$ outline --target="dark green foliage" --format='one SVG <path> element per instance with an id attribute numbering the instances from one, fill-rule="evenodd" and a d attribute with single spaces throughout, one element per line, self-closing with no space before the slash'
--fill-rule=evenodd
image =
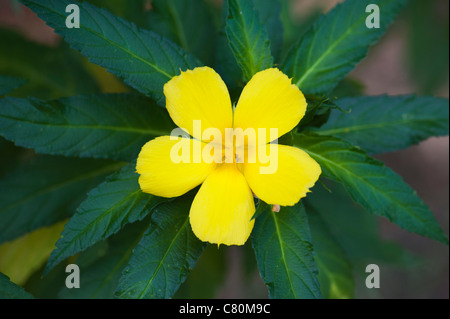
<path id="1" fill-rule="evenodd" d="M 346 113 L 333 109 L 329 121 L 316 132 L 323 135 L 333 135 L 344 139 L 372 154 L 389 152 L 399 150 L 411 146 L 434 136 L 444 136 L 449 134 L 449 104 L 448 99 L 432 97 L 420 97 L 412 96 L 399 96 L 395 97 L 387 96 L 344 98 L 335 102 L 342 108 L 350 112 Z"/>
<path id="2" fill-rule="evenodd" d="M 293 82 L 305 93 L 311 94 L 324 93 L 330 93 L 336 86 L 355 66 L 361 60 L 365 57 L 369 47 L 373 44 L 382 36 L 397 14 L 405 6 L 406 0 L 348 0 L 338 5 L 329 13 L 321 17 L 290 50 L 284 63 L 283 70 L 290 76 L 294 78 Z M 366 27 L 366 21 L 368 14 L 365 7 L 370 4 L 375 4 L 379 6 L 382 19 L 379 29 L 371 29 Z"/>
<path id="3" fill-rule="evenodd" d="M 171 131 L 175 127 L 166 110 L 158 106 L 151 100 L 142 95 L 130 94 L 102 94 L 98 95 L 78 96 L 51 101 L 46 101 L 33 98 L 24 99 L 8 97 L 0 101 L 0 134 L 7 139 L 14 141 L 17 145 L 34 149 L 39 153 L 56 155 L 111 159 L 131 161 L 136 159 L 139 152 L 144 144 L 150 140 L 162 135 L 170 135 Z"/>
<path id="4" fill-rule="evenodd" d="M 186 278 L 191 268 L 193 268 L 205 246 L 191 231 L 188 213 L 193 196 L 184 196 L 170 203 L 163 204 L 155 209 L 150 226 L 142 239 L 135 249 L 129 264 L 125 269 L 117 290 L 117 295 L 122 298 L 170 298 Z"/>
<path id="5" fill-rule="evenodd" d="M 110 176 L 101 184 L 89 193 L 86 200 L 80 205 L 75 214 L 66 225 L 60 239 L 56 244 L 56 248 L 51 255 L 45 272 L 47 272 L 61 261 L 91 246 L 97 242 L 103 240 L 116 233 L 126 224 L 135 222 L 141 220 L 152 211 L 153 208 L 160 203 L 161 199 L 151 195 L 143 193 L 139 188 L 138 179 L 138 175 L 135 171 L 135 164 L 129 164 L 117 173 Z"/>
<path id="6" fill-rule="evenodd" d="M 309 133 L 296 136 L 294 145 L 304 150 L 320 164 L 324 176 L 339 182 L 343 184 L 354 200 L 362 205 L 371 213 L 385 217 L 407 230 L 448 244 L 448 239 L 429 209 L 409 186 L 404 182 L 402 178 L 382 163 L 370 157 L 361 150 L 342 140 L 325 136 L 321 136 Z"/>
<path id="7" fill-rule="evenodd" d="M 142 29 L 131 23 L 115 16 L 106 10 L 98 8 L 86 2 L 78 3 L 73 0 L 46 0 L 42 1 L 24 0 L 23 3 L 31 8 L 73 47 L 89 58 L 90 61 L 104 67 L 109 71 L 123 79 L 126 83 L 143 93 L 152 97 L 162 104 L 164 100 L 162 92 L 164 84 L 174 76 L 179 74 L 181 70 L 191 69 L 201 64 L 197 60 L 170 41 L 153 32 Z M 70 29 L 65 26 L 66 15 L 65 10 L 68 4 L 79 4 L 80 14 L 83 18 L 79 29 L 75 28 Z"/>

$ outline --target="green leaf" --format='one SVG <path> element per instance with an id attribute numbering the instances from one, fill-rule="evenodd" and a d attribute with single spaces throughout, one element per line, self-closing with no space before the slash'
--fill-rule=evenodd
<path id="1" fill-rule="evenodd" d="M 346 140 L 370 153 L 382 153 L 399 150 L 421 142 L 433 136 L 449 135 L 449 103 L 448 99 L 432 97 L 400 96 L 393 97 L 387 96 L 378 96 L 376 97 L 361 97 L 341 99 L 337 102 L 342 108 L 352 110 L 349 114 L 336 111 L 332 112 L 329 120 L 317 133 L 321 135 L 332 135 Z"/>
<path id="2" fill-rule="evenodd" d="M 0 96 L 5 95 L 22 86 L 27 82 L 27 80 L 19 78 L 1 75 L 0 76 Z"/>
<path id="3" fill-rule="evenodd" d="M 205 0 L 152 0 L 152 9 L 149 13 L 148 21 L 148 25 L 151 30 L 173 41 L 189 52 L 193 54 L 206 64 L 211 65 L 213 61 L 215 50 L 214 42 L 215 44 L 217 34 L 211 7 Z"/>
<path id="4" fill-rule="evenodd" d="M 308 219 L 310 224 L 312 239 L 315 251 L 315 258 L 319 272 L 319 281 L 322 294 L 326 299 L 344 299 L 353 298 L 354 294 L 354 283 L 352 275 L 352 269 L 347 256 L 330 231 L 328 227 L 314 208 L 305 205 L 308 215 Z"/>
<path id="5" fill-rule="evenodd" d="M 0 211 L 0 242 L 8 241 L 39 228 L 51 225 L 72 215 L 79 203 L 85 198 L 85 194 L 108 174 L 120 168 L 123 164 L 114 162 L 83 159 L 70 159 L 41 156 L 26 165 L 20 166 L 0 181 L 0 200 L 1 204 Z"/>
<path id="6" fill-rule="evenodd" d="M 35 149 L 39 153 L 57 155 L 113 159 L 130 161 L 136 159 L 140 150 L 145 143 L 154 138 L 161 135 L 168 135 L 175 126 L 166 111 L 144 96 L 136 94 L 98 94 L 100 95 L 77 96 L 51 101 L 45 101 L 33 98 L 24 99 L 8 97 L 0 100 L 0 135 L 12 141 L 21 146 Z"/>
<path id="7" fill-rule="evenodd" d="M 306 95 L 307 105 L 307 109 L 305 114 L 301 121 L 297 127 L 297 131 L 301 131 L 308 127 L 319 127 L 329 120 L 328 118 L 332 109 L 337 109 L 336 104 L 328 98 L 311 95 Z"/>
<path id="8" fill-rule="evenodd" d="M 394 19 L 398 12 L 404 7 L 406 0 L 348 0 L 338 5 L 326 15 L 321 17 L 293 47 L 288 54 L 283 67 L 284 72 L 294 78 L 293 82 L 306 94 L 328 93 L 351 71 L 360 60 L 364 58 L 370 46 L 380 38 Z M 370 13 L 366 13 L 366 7 L 369 3 L 379 5 L 380 13 L 380 28 L 374 28 L 370 29 L 366 27 L 366 19 Z"/>
<path id="9" fill-rule="evenodd" d="M 61 45 L 55 48 L 50 48 L 46 46 L 30 42 L 18 33 L 4 29 L 0 29 L 0 37 L 3 43 L 8 44 L 0 46 L 0 72 L 3 74 L 21 78 L 27 80 L 26 84 L 14 91 L 14 96 L 33 96 L 43 98 L 57 98 L 63 96 L 70 96 L 76 94 L 82 94 L 98 92 L 98 87 L 96 83 L 85 69 L 81 60 L 82 56 L 70 49 L 65 45 Z"/>
<path id="10" fill-rule="evenodd" d="M 324 176 L 342 183 L 355 201 L 359 203 L 370 212 L 380 216 L 384 216 L 404 229 L 448 244 L 448 239 L 428 208 L 416 194 L 414 190 L 405 183 L 402 178 L 382 163 L 370 157 L 365 153 L 346 142 L 336 138 L 316 135 L 312 133 L 296 135 L 294 145 L 304 150 L 320 164 Z"/>
<path id="11" fill-rule="evenodd" d="M 237 62 L 242 69 L 245 81 L 249 81 L 253 75 L 259 71 L 272 67 L 273 63 L 273 59 L 271 54 L 270 43 L 265 28 L 260 22 L 258 14 L 254 9 L 252 5 L 252 1 L 244 0 L 228 0 L 228 18 L 226 27 L 226 31 L 230 45 Z"/>
<path id="12" fill-rule="evenodd" d="M 146 22 L 149 12 L 146 7 L 148 0 L 135 0 L 131 1 L 127 0 L 82 0 L 88 2 L 99 7 L 104 8 L 110 12 L 115 15 L 123 18 L 134 23 L 140 27 L 144 27 L 148 24 Z"/>
<path id="13" fill-rule="evenodd" d="M 0 154 L 3 156 L 0 156 L 0 178 L 3 178 L 3 176 L 30 159 L 30 150 L 22 149 L 24 148 L 15 147 L 13 143 L 5 140 L 0 136 Z"/>
<path id="14" fill-rule="evenodd" d="M 1 273 L 0 274 L 0 299 L 34 299 L 34 297 L 23 289 L 23 288 L 11 282 L 8 277 Z"/>
<path id="15" fill-rule="evenodd" d="M 73 47 L 89 58 L 91 62 L 104 67 L 109 71 L 123 79 L 126 83 L 143 93 L 151 96 L 162 105 L 164 100 L 163 91 L 164 84 L 183 70 L 192 69 L 200 65 L 197 60 L 170 41 L 150 31 L 139 28 L 134 24 L 115 16 L 104 9 L 100 9 L 86 2 L 80 3 L 74 0 L 23 0 L 22 2 L 30 8 L 69 43 Z M 68 15 L 65 11 L 68 4 L 77 4 L 80 9 L 80 28 L 67 28 L 65 22 Z"/>
<path id="16" fill-rule="evenodd" d="M 365 279 L 365 273 L 361 274 L 360 269 L 364 269 L 370 263 L 378 262 L 383 263 L 388 263 L 403 267 L 413 263 L 413 256 L 395 242 L 383 239 L 380 233 L 379 226 L 381 218 L 368 212 L 360 205 L 353 201 L 343 186 L 335 182 L 326 179 L 325 186 L 317 184 L 308 195 L 305 199 L 305 206 L 309 213 L 311 209 L 315 212 L 319 214 L 339 246 L 341 246 L 350 260 L 356 274 Z M 365 285 L 362 281 L 361 285 Z"/>
<path id="17" fill-rule="evenodd" d="M 408 9 L 406 34 L 408 39 L 406 50 L 410 74 L 410 78 L 418 87 L 420 94 L 435 94 L 439 92 L 441 88 L 445 88 L 446 83 L 449 77 L 449 19 L 448 14 L 442 14 L 448 9 L 441 7 L 444 2 L 436 1 L 432 1 L 412 0 Z"/>
<path id="18" fill-rule="evenodd" d="M 123 270 L 128 263 L 134 248 L 141 239 L 149 224 L 149 219 L 147 216 L 143 221 L 128 225 L 115 235 L 108 238 L 107 242 L 100 242 L 88 250 L 95 250 L 97 257 L 93 261 L 91 255 L 95 252 L 86 251 L 81 254 L 76 263 L 80 268 L 81 277 L 80 282 L 81 289 L 69 289 L 65 286 L 58 295 L 62 298 L 77 299 L 110 299 L 114 298 L 114 292 L 119 282 Z"/>
<path id="19" fill-rule="evenodd" d="M 56 244 L 56 248 L 52 253 L 48 262 L 45 273 L 46 273 L 61 261 L 71 256 L 116 233 L 125 225 L 142 219 L 151 212 L 153 208 L 161 202 L 161 199 L 149 194 L 142 193 L 138 183 L 138 175 L 135 171 L 135 164 L 129 164 L 120 171 L 110 176 L 101 184 L 96 188 L 89 192 L 86 200 L 80 205 L 75 214 L 66 225 L 61 237 Z"/>
<path id="20" fill-rule="evenodd" d="M 268 209 L 256 219 L 256 222 L 251 236 L 259 270 L 262 277 L 269 290 L 269 296 L 276 299 L 287 298 L 315 299 L 321 297 L 317 275 L 317 267 L 314 260 L 312 242 L 306 213 L 301 203 L 291 207 L 282 207 L 280 212 L 276 213 Z"/>
<path id="21" fill-rule="evenodd" d="M 12 281 L 19 285 L 23 285 L 35 271 L 39 270 L 46 262 L 53 248 L 63 229 L 65 221 L 61 221 L 48 227 L 44 227 L 22 236 L 10 242 L 4 243 L 0 246 L 0 272 L 8 275 Z"/>
<path id="22" fill-rule="evenodd" d="M 244 284 L 253 282 L 255 277 L 255 273 L 257 273 L 259 278 L 259 272 L 255 255 L 255 252 L 252 245 L 252 241 L 250 240 L 245 243 L 245 244 L 240 251 L 242 252 L 241 263 L 243 269 L 244 279 Z M 267 291 L 259 291 L 264 297 L 268 297 Z"/>
<path id="23" fill-rule="evenodd" d="M 220 27 L 216 45 L 214 69 L 219 73 L 229 89 L 232 100 L 237 100 L 244 84 L 243 81 L 243 73 L 235 58 L 228 39 L 226 30 L 228 17 L 229 7 L 228 1 L 224 1 L 222 7 Z"/>
<path id="24" fill-rule="evenodd" d="M 43 274 L 44 266 L 38 271 L 33 274 L 29 279 L 25 285 L 24 288 L 34 296 L 39 299 L 57 299 L 60 297 L 58 295 L 63 288 L 66 287 L 65 282 L 68 275 L 65 271 L 68 264 L 73 263 L 73 261 L 67 263 L 62 263 L 57 266 L 48 274 L 44 277 Z"/>
<path id="25" fill-rule="evenodd" d="M 282 6 L 282 0 L 252 0 L 254 8 L 258 13 L 261 25 L 265 26 L 270 43 L 272 55 L 276 61 L 279 58 L 283 44 L 283 25 L 281 20 Z"/>
<path id="26" fill-rule="evenodd" d="M 173 298 L 176 299 L 212 299 L 217 297 L 217 294 L 223 286 L 227 271 L 226 270 L 227 267 L 226 256 L 221 246 L 220 250 L 216 245 L 207 245 L 195 266 L 191 271 L 185 282 L 179 288 Z"/>
<path id="27" fill-rule="evenodd" d="M 116 293 L 121 298 L 157 298 L 171 298 L 185 279 L 201 254 L 205 246 L 192 232 L 189 221 L 189 213 L 192 197 L 188 195 L 169 203 L 164 204 L 156 208 L 152 216 L 151 224 L 141 241 L 134 250 L 132 257 L 120 280 Z"/>
<path id="28" fill-rule="evenodd" d="M 251 220 L 255 219 L 261 215 L 264 211 L 272 207 L 273 206 L 269 205 L 261 200 L 259 200 L 257 204 L 255 206 L 255 212 L 252 217 Z"/>

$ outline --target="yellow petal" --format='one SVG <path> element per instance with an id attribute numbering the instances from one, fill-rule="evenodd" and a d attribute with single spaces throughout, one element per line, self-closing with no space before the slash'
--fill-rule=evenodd
<path id="1" fill-rule="evenodd" d="M 253 192 L 261 199 L 268 204 L 278 204 L 284 206 L 290 206 L 294 205 L 303 197 L 305 197 L 310 188 L 315 184 L 321 173 L 321 169 L 318 163 L 305 152 L 295 147 L 282 145 L 270 144 L 265 146 L 266 151 L 272 158 L 265 165 L 259 161 L 256 163 L 247 163 L 243 164 L 243 169 L 244 175 Z M 262 174 L 261 168 L 269 169 L 270 166 L 272 174 Z"/>
<path id="2" fill-rule="evenodd" d="M 148 193 L 158 196 L 170 198 L 180 196 L 192 189 L 201 184 L 214 169 L 216 165 L 215 163 L 207 164 L 199 157 L 196 164 L 194 161 L 194 153 L 198 148 L 202 149 L 206 144 L 199 141 L 186 138 L 176 138 L 172 141 L 170 136 L 161 136 L 145 144 L 138 156 L 136 170 L 140 175 L 139 180 L 139 184 L 142 191 Z"/>
<path id="3" fill-rule="evenodd" d="M 192 204 L 190 212 L 190 221 L 193 232 L 200 240 L 216 244 L 235 245 L 243 245 L 250 235 L 255 221 L 251 219 L 255 211 L 254 201 L 252 193 L 244 177 L 234 164 L 222 164 L 207 178 L 201 187 Z"/>
<path id="4" fill-rule="evenodd" d="M 229 94 L 226 85 L 218 74 L 212 69 L 208 67 L 200 67 L 180 73 L 182 74 L 173 78 L 164 86 L 164 92 L 166 99 L 166 107 L 173 121 L 181 128 L 185 129 L 189 134 L 197 139 L 202 140 L 202 133 L 205 129 L 212 128 L 219 129 L 224 137 L 224 128 L 232 128 L 232 106 Z M 193 126 L 194 121 L 201 121 L 201 130 L 194 130 Z M 203 141 L 210 141 L 210 137 L 206 137 Z"/>
<path id="5" fill-rule="evenodd" d="M 266 133 L 266 138 L 263 143 L 257 144 L 264 144 L 273 140 L 292 130 L 299 122 L 305 113 L 307 104 L 304 96 L 297 86 L 291 83 L 290 79 L 278 69 L 274 68 L 256 73 L 245 87 L 238 102 L 234 115 L 234 127 L 243 129 L 252 128 L 256 130 L 260 128 L 265 129 Z M 278 128 L 278 135 L 274 138 L 270 138 L 270 128 Z"/>

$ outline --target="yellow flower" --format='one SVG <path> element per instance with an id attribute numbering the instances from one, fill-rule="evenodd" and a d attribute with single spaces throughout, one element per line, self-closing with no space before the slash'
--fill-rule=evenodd
<path id="1" fill-rule="evenodd" d="M 258 158 L 255 162 L 222 161 L 209 163 L 203 159 L 194 162 L 194 150 L 203 150 L 211 140 L 205 139 L 202 133 L 209 128 L 219 129 L 224 137 L 227 129 L 279 129 L 277 138 L 292 130 L 305 114 L 307 104 L 303 94 L 282 71 L 275 68 L 265 70 L 255 74 L 244 89 L 234 111 L 226 85 L 212 68 L 202 67 L 184 72 L 169 81 L 164 87 L 167 109 L 175 124 L 187 131 L 194 138 L 163 136 L 150 141 L 142 148 L 137 161 L 137 171 L 140 175 L 139 183 L 143 192 L 166 198 L 177 197 L 202 184 L 192 203 L 189 217 L 192 230 L 200 240 L 216 244 L 235 245 L 243 245 L 250 235 L 255 221 L 251 219 L 255 211 L 253 194 L 268 204 L 287 206 L 295 205 L 310 190 L 321 174 L 320 166 L 305 152 L 295 147 L 267 143 L 272 141 L 268 135 L 262 144 L 256 145 L 244 144 L 246 152 L 254 146 L 277 151 L 278 168 L 271 174 L 261 174 L 261 168 L 268 165 Z M 190 148 L 190 161 L 176 163 L 171 158 L 171 153 L 176 145 Z M 202 132 L 194 129 L 194 121 L 201 120 Z"/>

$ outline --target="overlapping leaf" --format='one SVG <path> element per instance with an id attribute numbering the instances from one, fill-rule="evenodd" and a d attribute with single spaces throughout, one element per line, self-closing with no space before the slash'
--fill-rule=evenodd
<path id="1" fill-rule="evenodd" d="M 414 260 L 413 256 L 404 248 L 395 242 L 384 239 L 380 237 L 379 228 L 379 217 L 368 212 L 360 205 L 352 200 L 342 184 L 326 180 L 325 187 L 320 184 L 316 185 L 304 200 L 308 213 L 312 210 L 312 213 L 318 214 L 333 237 L 338 245 L 344 250 L 345 254 L 351 262 L 353 268 L 358 275 L 354 278 L 364 278 L 365 281 L 366 274 L 358 271 L 358 269 L 365 269 L 367 264 L 375 262 L 394 264 L 400 266 L 411 265 Z M 313 229 L 314 219 L 311 226 Z"/>
<path id="2" fill-rule="evenodd" d="M 65 221 L 61 221 L 48 227 L 43 227 L 22 236 L 10 242 L 0 244 L 0 272 L 7 274 L 13 282 L 22 285 L 37 271 L 43 267 L 55 245 L 63 229 Z"/>
<path id="3" fill-rule="evenodd" d="M 222 22 L 216 44 L 216 51 L 214 68 L 219 73 L 226 83 L 234 100 L 238 98 L 242 85 L 244 85 L 243 71 L 238 64 L 230 45 L 226 30 L 228 21 L 229 11 L 229 1 L 224 1 L 221 14 Z M 266 28 L 268 37 L 270 41 L 272 53 L 274 57 L 278 57 L 279 51 L 278 43 L 282 40 L 282 34 L 283 28 L 280 24 L 278 13 L 280 2 L 271 0 L 256 1 L 251 0 L 254 9 L 259 17 L 260 24 Z"/>
<path id="4" fill-rule="evenodd" d="M 394 19 L 398 12 L 404 7 L 406 0 L 347 0 L 343 3 L 338 5 L 326 15 L 321 17 L 295 45 L 288 54 L 283 69 L 288 75 L 294 78 L 293 82 L 306 94 L 328 93 L 353 69 L 358 62 L 364 58 L 370 46 L 380 38 Z M 366 7 L 370 4 L 374 4 L 379 7 L 381 19 L 380 28 L 368 28 L 365 23 L 370 13 L 366 13 Z"/>
<path id="5" fill-rule="evenodd" d="M 440 1 L 432 1 L 410 0 L 411 4 L 408 9 L 407 21 L 407 46 L 405 51 L 410 72 L 410 78 L 417 86 L 421 94 L 429 94 L 438 93 L 440 89 L 444 87 L 449 78 L 449 31 L 450 33 L 448 15 L 442 13 Z"/>
<path id="6" fill-rule="evenodd" d="M 251 237 L 256 256 L 258 266 L 262 278 L 269 289 L 269 296 L 272 298 L 291 298 L 312 299 L 321 298 L 321 295 L 317 278 L 317 267 L 314 260 L 312 242 L 306 213 L 301 203 L 291 207 L 282 207 L 279 213 L 272 212 L 270 208 L 265 210 L 256 220 L 255 226 Z"/>
<path id="7" fill-rule="evenodd" d="M 134 24 L 115 16 L 104 9 L 100 9 L 86 2 L 80 3 L 74 0 L 23 0 L 22 2 L 29 7 L 59 33 L 74 48 L 78 50 L 92 62 L 104 67 L 121 78 L 129 85 L 143 93 L 151 96 L 161 104 L 164 104 L 163 85 L 173 77 L 179 74 L 181 70 L 192 69 L 200 65 L 198 61 L 169 40 L 165 39 L 153 32 L 139 28 Z M 68 4 L 77 4 L 80 9 L 80 28 L 66 28 L 66 19 L 68 15 L 65 11 Z"/>
<path id="8" fill-rule="evenodd" d="M 90 192 L 87 198 L 80 206 L 75 214 L 66 225 L 61 237 L 56 244 L 56 248 L 52 253 L 46 268 L 46 273 L 57 264 L 68 257 L 86 249 L 101 240 L 105 239 L 119 231 L 124 225 L 141 220 L 150 213 L 153 208 L 160 203 L 161 199 L 151 195 L 143 193 L 140 188 L 138 182 L 138 175 L 135 171 L 135 165 L 131 164 L 126 166 L 120 171 L 108 177 L 105 182 L 101 184 Z"/>
<path id="9" fill-rule="evenodd" d="M 295 136 L 294 145 L 304 150 L 319 163 L 325 176 L 342 183 L 355 201 L 361 204 L 370 212 L 377 215 L 386 217 L 392 222 L 409 231 L 443 242 L 448 244 L 448 239 L 428 208 L 416 194 L 414 190 L 405 183 L 402 178 L 380 162 L 370 157 L 347 142 L 336 138 L 316 135 L 312 133 L 307 133 Z"/>
<path id="10" fill-rule="evenodd" d="M 131 1 L 127 0 L 81 0 L 83 1 L 87 1 L 98 7 L 104 8 L 113 14 L 131 22 L 135 23 L 138 27 L 146 27 L 148 18 L 149 11 L 147 7 L 149 2 L 146 0 L 135 0 Z"/>
<path id="11" fill-rule="evenodd" d="M 153 214 L 150 227 L 134 251 L 131 259 L 121 278 L 116 294 L 121 298 L 171 298 L 194 266 L 205 246 L 193 233 L 190 226 L 188 213 L 192 198 L 189 194 L 170 203 L 163 204 L 156 208 Z"/>
<path id="12" fill-rule="evenodd" d="M 305 206 L 310 224 L 312 239 L 314 246 L 315 254 L 315 258 L 318 267 L 320 288 L 323 296 L 328 299 L 346 299 L 354 297 L 354 283 L 352 275 L 352 268 L 347 256 L 326 225 L 318 213 L 311 206 Z"/>
<path id="13" fill-rule="evenodd" d="M 21 164 L 23 158 L 27 156 L 23 156 L 27 153 L 23 148 L 15 147 L 14 144 L 0 137 L 0 154 L 3 154 L 0 157 L 0 178 L 3 178 L 3 176 L 13 170 L 17 165 Z"/>
<path id="14" fill-rule="evenodd" d="M 207 245 L 202 253 L 195 266 L 191 271 L 185 282 L 182 284 L 173 297 L 175 299 L 211 299 L 217 297 L 217 293 L 221 291 L 226 277 L 226 269 L 227 265 L 226 258 L 226 250 L 220 249 L 214 245 Z"/>
<path id="15" fill-rule="evenodd" d="M 249 81 L 254 74 L 265 69 L 270 68 L 273 64 L 273 59 L 271 54 L 270 43 L 265 28 L 260 22 L 258 14 L 253 7 L 253 1 L 243 0 L 228 0 L 228 17 L 225 29 L 229 40 L 230 45 L 237 62 L 242 69 L 245 81 Z"/>
<path id="16" fill-rule="evenodd" d="M 385 96 L 367 97 L 346 98 L 338 100 L 339 106 L 352 111 L 348 114 L 334 110 L 331 114 L 329 121 L 316 132 L 322 135 L 333 135 L 346 140 L 370 153 L 383 153 L 397 150 L 411 146 L 433 136 L 449 135 L 449 103 L 448 99 L 432 97 L 400 96 L 395 97 Z"/>
<path id="17" fill-rule="evenodd" d="M 24 99 L 8 97 L 0 100 L 0 135 L 23 147 L 32 148 L 41 153 L 57 155 L 113 159 L 130 161 L 136 159 L 141 147 L 151 139 L 161 135 L 168 135 L 175 126 L 166 111 L 144 96 L 135 94 L 98 94 L 100 95 L 77 96 L 51 101 L 45 101 L 33 98 Z"/>
<path id="18" fill-rule="evenodd" d="M 69 159 L 43 156 L 37 158 L 29 164 L 18 168 L 0 181 L 0 203 L 0 242 L 9 241 L 26 233 L 42 227 L 51 225 L 72 215 L 79 204 L 85 197 L 87 192 L 109 174 L 120 168 L 123 164 L 114 162 L 85 159 Z"/>

